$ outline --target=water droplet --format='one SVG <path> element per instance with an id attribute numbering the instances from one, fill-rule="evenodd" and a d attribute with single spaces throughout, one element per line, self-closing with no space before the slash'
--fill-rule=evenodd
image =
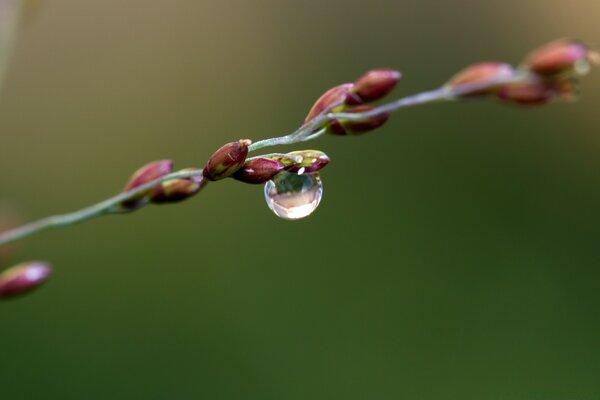
<path id="1" fill-rule="evenodd" d="M 300 219 L 309 216 L 318 206 L 323 194 L 323 189 L 322 182 L 318 173 L 306 174 L 301 174 L 282 172 L 265 184 L 264 192 L 266 201 L 270 209 L 278 216 L 283 219 L 292 220 Z"/>

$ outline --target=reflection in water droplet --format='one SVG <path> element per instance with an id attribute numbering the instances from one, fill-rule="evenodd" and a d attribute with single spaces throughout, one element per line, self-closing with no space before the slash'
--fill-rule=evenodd
<path id="1" fill-rule="evenodd" d="M 319 204 L 323 194 L 323 189 L 322 182 L 318 173 L 308 174 L 301 174 L 281 172 L 270 181 L 266 183 L 264 191 L 266 201 L 270 209 L 278 216 L 284 219 L 291 220 L 301 219 L 308 216 L 316 209 Z"/>

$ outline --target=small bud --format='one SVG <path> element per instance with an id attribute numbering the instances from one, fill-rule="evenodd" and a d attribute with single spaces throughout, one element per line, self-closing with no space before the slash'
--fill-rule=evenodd
<path id="1" fill-rule="evenodd" d="M 556 82 L 551 82 L 540 79 L 538 80 L 531 80 L 527 82 L 521 82 L 508 84 L 501 87 L 496 94 L 498 98 L 504 101 L 525 105 L 539 105 L 547 103 L 558 98 L 568 99 L 576 95 L 576 90 L 574 85 L 569 80 L 563 80 Z"/>
<path id="2" fill-rule="evenodd" d="M 238 141 L 229 143 L 218 149 L 210 158 L 204 168 L 204 176 L 208 179 L 214 181 L 226 178 L 230 176 L 243 166 L 248 154 L 248 147 L 252 142 L 248 139 L 243 139 Z"/>
<path id="3" fill-rule="evenodd" d="M 455 75 L 447 82 L 446 86 L 452 88 L 468 85 L 473 85 L 484 84 L 487 82 L 499 81 L 505 79 L 509 79 L 515 75 L 515 71 L 511 65 L 497 62 L 485 62 L 472 65 L 462 70 Z M 471 93 L 462 95 L 463 97 L 483 95 L 495 92 L 500 84 L 497 86 L 475 91 Z"/>
<path id="4" fill-rule="evenodd" d="M 392 91 L 401 77 L 401 73 L 399 71 L 391 69 L 375 69 L 370 71 L 369 71 L 357 79 L 351 91 L 344 102 L 349 105 L 357 105 L 366 102 L 370 102 L 378 100 L 384 97 L 390 92 Z"/>
<path id="5" fill-rule="evenodd" d="M 286 159 L 280 158 L 281 162 L 285 165 L 285 170 L 292 173 L 310 173 L 318 171 L 326 166 L 330 162 L 330 158 L 323 152 L 316 150 L 303 150 L 299 151 L 294 151 L 287 154 L 293 157 L 299 156 L 302 160 L 297 162 L 287 158 Z"/>
<path id="6" fill-rule="evenodd" d="M 531 71 L 544 76 L 553 76 L 567 74 L 574 72 L 579 75 L 587 73 L 591 67 L 590 63 L 597 63 L 598 53 L 591 51 L 584 43 L 571 39 L 560 39 L 547 44 L 535 50 L 528 55 L 524 61 L 523 66 Z"/>
<path id="7" fill-rule="evenodd" d="M 47 281 L 51 273 L 51 268 L 49 264 L 39 261 L 34 261 L 20 264 L 12 267 L 0 274 L 0 298 L 8 298 L 26 293 L 38 287 Z"/>
<path id="8" fill-rule="evenodd" d="M 345 120 L 343 119 L 331 121 L 328 132 L 337 135 L 344 135 L 352 133 L 360 134 L 376 129 L 384 124 L 389 119 L 390 115 L 389 113 L 384 113 L 362 120 Z M 348 110 L 347 113 L 360 113 L 367 112 L 373 109 L 373 107 L 364 105 L 365 106 L 358 106 Z"/>
<path id="9" fill-rule="evenodd" d="M 340 103 L 340 105 L 343 103 L 350 91 L 354 85 L 351 83 L 345 83 L 332 88 L 327 91 L 315 102 L 304 121 L 306 123 L 313 119 L 320 114 L 325 110 L 336 103 Z"/>
<path id="10" fill-rule="evenodd" d="M 126 192 L 168 174 L 172 171 L 173 165 L 172 160 L 159 160 L 146 164 L 135 172 L 123 190 L 123 192 Z M 140 194 L 134 198 L 122 203 L 123 207 L 128 210 L 133 210 L 145 204 L 148 200 L 148 196 L 152 193 L 152 188 L 148 191 Z"/>
<path id="11" fill-rule="evenodd" d="M 166 181 L 154 189 L 150 197 L 150 201 L 153 203 L 158 204 L 170 203 L 182 201 L 193 196 L 200 191 L 206 182 L 201 176 L 182 179 L 174 179 Z M 187 172 L 194 171 L 197 169 L 190 168 L 181 170 L 181 172 Z"/>
<path id="12" fill-rule="evenodd" d="M 265 158 L 256 158 L 246 162 L 243 167 L 235 172 L 232 177 L 237 180 L 251 184 L 259 184 L 267 182 L 284 169 L 284 164 L 277 160 Z"/>

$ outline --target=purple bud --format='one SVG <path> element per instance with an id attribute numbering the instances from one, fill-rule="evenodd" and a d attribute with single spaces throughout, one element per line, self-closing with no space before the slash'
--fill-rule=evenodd
<path id="1" fill-rule="evenodd" d="M 150 201 L 153 203 L 158 204 L 170 203 L 182 201 L 193 196 L 198 193 L 207 182 L 200 176 L 188 178 L 167 180 L 154 189 L 150 197 Z M 181 172 L 186 172 L 197 171 L 193 168 L 182 169 Z"/>
<path id="2" fill-rule="evenodd" d="M 570 98 L 576 95 L 576 89 L 572 82 L 567 80 L 563 80 L 554 82 L 540 79 L 538 80 L 532 80 L 525 82 L 521 82 L 508 84 L 501 87 L 496 94 L 499 99 L 521 105 L 540 105 L 545 104 L 557 98 Z"/>
<path id="3" fill-rule="evenodd" d="M 370 102 L 378 100 L 384 97 L 390 92 L 392 91 L 401 77 L 401 73 L 399 71 L 391 69 L 374 69 L 361 76 L 355 83 L 350 95 L 345 100 L 347 105 L 356 105 L 361 104 L 364 102 Z"/>
<path id="4" fill-rule="evenodd" d="M 330 162 L 330 158 L 323 152 L 316 150 L 303 150 L 299 151 L 294 151 L 287 154 L 290 156 L 301 157 L 301 160 L 297 162 L 287 158 L 280 160 L 285 166 L 285 170 L 292 173 L 310 173 L 318 171 L 326 166 Z"/>
<path id="5" fill-rule="evenodd" d="M 0 298 L 8 298 L 26 293 L 38 287 L 47 281 L 51 273 L 51 268 L 49 264 L 41 261 L 34 261 L 17 265 L 12 267 L 0 274 Z"/>
<path id="6" fill-rule="evenodd" d="M 204 176 L 208 179 L 214 181 L 226 178 L 230 176 L 243 166 L 248 154 L 248 147 L 252 142 L 248 139 L 243 139 L 238 141 L 229 143 L 220 148 L 211 156 L 203 170 Z"/>
<path id="7" fill-rule="evenodd" d="M 339 103 L 343 103 L 346 99 L 351 90 L 354 85 L 351 83 L 346 83 L 334 87 L 325 92 L 314 104 L 306 117 L 304 122 L 306 123 L 313 119 L 320 114 L 325 110 L 334 104 Z"/>
<path id="8" fill-rule="evenodd" d="M 123 190 L 124 193 L 128 191 L 166 175 L 172 172 L 173 164 L 172 160 L 157 160 L 149 163 L 138 169 L 133 175 Z M 123 207 L 128 210 L 133 210 L 143 205 L 147 201 L 147 197 L 152 193 L 152 188 L 150 190 L 122 203 Z"/>
<path id="9" fill-rule="evenodd" d="M 515 75 L 515 71 L 511 65 L 497 62 L 485 62 L 469 66 L 459 72 L 450 79 L 446 85 L 451 88 L 455 88 L 466 85 L 471 85 L 484 84 L 488 82 L 498 81 L 504 79 L 510 79 Z M 480 90 L 470 93 L 462 95 L 464 97 L 482 95 L 493 93 L 496 91 L 501 84 L 498 84 L 493 87 Z"/>
<path id="10" fill-rule="evenodd" d="M 234 173 L 232 177 L 237 180 L 251 184 L 259 184 L 267 182 L 284 169 L 284 165 L 280 161 L 266 158 L 256 158 L 246 162 L 243 167 Z"/>
<path id="11" fill-rule="evenodd" d="M 389 119 L 390 115 L 389 113 L 384 113 L 362 120 L 337 120 L 331 121 L 328 132 L 337 135 L 344 135 L 353 133 L 358 134 L 367 132 L 375 129 L 381 126 Z M 361 113 L 371 111 L 374 107 L 363 105 L 365 106 L 358 106 L 348 110 L 345 112 L 352 113 Z"/>
<path id="12" fill-rule="evenodd" d="M 533 72 L 545 76 L 553 76 L 571 73 L 584 74 L 590 69 L 590 63 L 597 63 L 598 53 L 591 51 L 584 43 L 571 39 L 560 39 L 547 44 L 535 50 L 528 55 L 524 61 L 523 66 Z"/>

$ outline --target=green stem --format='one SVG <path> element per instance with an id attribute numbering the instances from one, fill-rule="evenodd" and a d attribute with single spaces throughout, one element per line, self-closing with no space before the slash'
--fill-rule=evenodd
<path id="1" fill-rule="evenodd" d="M 202 177 L 202 169 L 182 172 L 175 172 L 149 182 L 93 205 L 74 212 L 58 215 L 50 216 L 30 223 L 6 232 L 0 233 L 0 246 L 49 229 L 76 224 L 102 215 L 124 213 L 120 206 L 123 202 L 133 199 L 153 188 L 165 181 L 173 179 L 181 179 L 195 177 Z"/>

